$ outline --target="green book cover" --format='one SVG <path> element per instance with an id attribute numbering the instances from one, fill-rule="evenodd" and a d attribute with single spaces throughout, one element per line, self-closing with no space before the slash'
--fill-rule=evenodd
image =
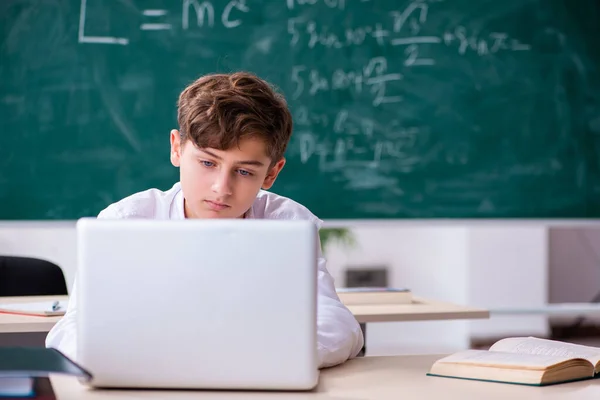
<path id="1" fill-rule="evenodd" d="M 600 375 L 598 374 L 593 377 L 584 377 L 575 379 L 544 383 L 535 384 L 507 381 L 482 379 L 453 376 L 432 374 L 432 373 L 425 374 L 428 376 L 445 378 L 466 380 L 487 382 L 496 383 L 500 383 L 517 385 L 530 386 L 540 387 L 545 386 L 549 386 L 559 384 L 582 381 L 586 380 L 597 379 Z"/>
<path id="2" fill-rule="evenodd" d="M 0 378 L 5 377 L 46 377 L 50 374 L 66 374 L 76 376 L 86 380 L 90 380 L 92 376 L 90 373 L 56 349 L 41 347 L 0 347 Z"/>

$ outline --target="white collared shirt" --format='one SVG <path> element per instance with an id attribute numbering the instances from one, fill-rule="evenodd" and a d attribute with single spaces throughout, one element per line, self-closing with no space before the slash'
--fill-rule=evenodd
<path id="1" fill-rule="evenodd" d="M 356 356 L 364 344 L 363 334 L 358 323 L 353 315 L 341 302 L 336 292 L 333 279 L 326 268 L 326 262 L 319 248 L 318 259 L 318 301 L 317 324 L 318 356 L 320 368 L 336 365 Z M 185 219 L 184 202 L 180 184 L 176 183 L 169 191 L 151 189 L 134 194 L 110 205 L 99 214 L 98 218 L 114 219 L 133 218 L 160 219 Z M 259 219 L 300 219 L 313 221 L 320 229 L 322 221 L 312 214 L 308 209 L 291 199 L 261 190 L 245 217 Z M 46 339 L 46 346 L 58 349 L 76 361 L 76 322 L 77 310 L 76 306 L 77 282 L 74 282 L 66 314 L 50 331 Z"/>

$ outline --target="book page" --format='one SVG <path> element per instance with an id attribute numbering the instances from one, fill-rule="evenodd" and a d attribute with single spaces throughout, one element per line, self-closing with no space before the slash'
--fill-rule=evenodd
<path id="1" fill-rule="evenodd" d="M 532 354 L 561 357 L 574 358 L 584 358 L 588 360 L 596 366 L 600 360 L 600 348 L 596 348 L 592 347 L 557 341 L 532 337 L 522 337 L 520 338 L 511 338 L 503 339 L 495 343 L 489 350 L 495 351 L 525 354 Z M 595 369 L 598 373 L 598 368 Z"/>
<path id="2" fill-rule="evenodd" d="M 544 369 L 561 362 L 567 361 L 571 357 L 564 357 L 535 354 L 523 354 L 506 352 L 496 352 L 481 350 L 468 350 L 459 352 L 446 357 L 438 361 L 440 363 L 457 363 L 461 364 L 489 366 L 504 368 L 521 368 L 530 367 L 527 369 Z"/>

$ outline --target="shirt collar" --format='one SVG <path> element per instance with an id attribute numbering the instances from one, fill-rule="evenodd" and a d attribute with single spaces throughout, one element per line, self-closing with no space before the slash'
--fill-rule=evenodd
<path id="1" fill-rule="evenodd" d="M 253 204 L 244 215 L 244 218 L 247 219 L 254 219 L 253 206 L 255 205 Z"/>
<path id="2" fill-rule="evenodd" d="M 178 220 L 185 219 L 184 204 L 184 199 L 182 190 L 180 189 L 177 193 L 174 199 L 174 201 L 172 205 L 170 215 L 170 219 Z"/>

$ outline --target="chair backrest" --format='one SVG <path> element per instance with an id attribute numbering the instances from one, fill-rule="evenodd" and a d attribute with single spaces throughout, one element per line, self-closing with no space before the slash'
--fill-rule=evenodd
<path id="1" fill-rule="evenodd" d="M 5 256 L 0 256 L 0 296 L 24 296 L 47 295 L 68 295 L 65 279 L 61 268 L 55 264 L 49 261 L 41 259 L 27 257 Z"/>

